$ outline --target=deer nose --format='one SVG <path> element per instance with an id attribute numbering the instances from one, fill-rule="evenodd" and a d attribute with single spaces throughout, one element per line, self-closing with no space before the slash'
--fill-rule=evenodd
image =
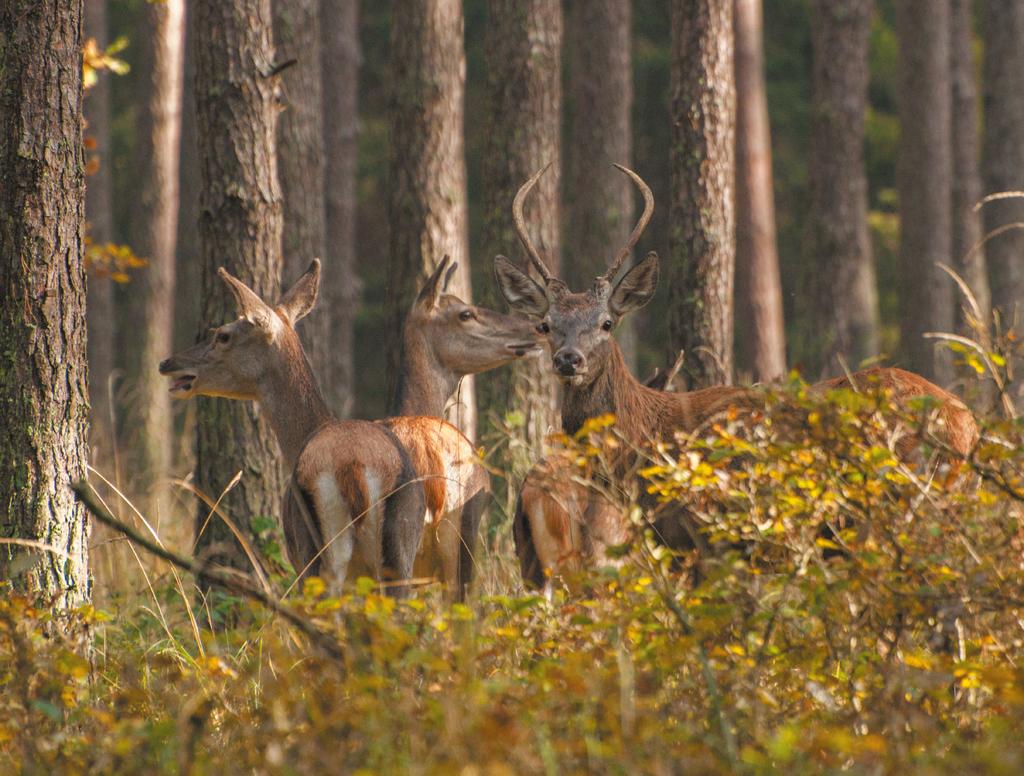
<path id="1" fill-rule="evenodd" d="M 167 358 L 160 362 L 158 369 L 160 373 L 163 373 L 171 370 L 171 358 Z"/>
<path id="2" fill-rule="evenodd" d="M 580 369 L 584 362 L 584 357 L 579 351 L 572 349 L 561 349 L 553 357 L 554 368 L 561 374 L 565 376 L 572 376 Z"/>

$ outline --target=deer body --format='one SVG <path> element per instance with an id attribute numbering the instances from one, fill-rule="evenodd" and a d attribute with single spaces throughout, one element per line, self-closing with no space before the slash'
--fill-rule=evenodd
<path id="1" fill-rule="evenodd" d="M 282 504 L 282 520 L 289 559 L 300 574 L 324 575 L 336 590 L 347 578 L 362 574 L 378 579 L 410 579 L 422 528 L 424 496 L 409 457 L 398 437 L 384 426 L 366 421 L 336 419 L 324 402 L 293 325 L 315 305 L 319 284 L 320 263 L 316 260 L 276 307 L 269 306 L 244 284 L 221 268 L 221 276 L 233 293 L 239 308 L 239 319 L 214 329 L 204 341 L 161 362 L 160 371 L 173 379 L 171 394 L 180 399 L 201 395 L 259 401 L 275 431 L 284 460 L 292 473 Z"/>
<path id="2" fill-rule="evenodd" d="M 618 433 L 634 448 L 671 437 L 678 432 L 692 432 L 716 414 L 728 408 L 755 409 L 763 403 L 762 393 L 753 388 L 719 387 L 674 394 L 648 389 L 632 376 L 611 333 L 622 316 L 646 304 L 656 291 L 659 258 L 651 253 L 616 281 L 616 277 L 653 213 L 653 195 L 636 173 L 620 167 L 642 191 L 646 203 L 642 217 L 606 273 L 595 280 L 592 289 L 576 294 L 550 272 L 529 237 L 522 211 L 523 201 L 544 171 L 537 172 L 520 190 L 512 204 L 516 227 L 533 265 L 544 282 L 543 286 L 502 256 L 495 259 L 495 269 L 502 294 L 513 309 L 539 320 L 538 330 L 546 337 L 552 356 L 552 367 L 564 384 L 562 420 L 565 433 L 576 433 L 587 419 L 614 412 Z M 925 394 L 939 400 L 937 435 L 960 457 L 968 453 L 978 436 L 977 426 L 968 409 L 956 397 L 917 375 L 898 369 L 874 368 L 818 384 L 816 390 L 874 384 L 890 389 L 896 402 Z M 701 540 L 682 514 L 659 520 L 658 526 L 667 545 L 701 545 Z M 912 456 L 918 441 L 906 436 L 896 445 L 900 456 Z M 571 533 L 548 543 L 559 552 L 572 545 Z M 523 521 L 542 525 L 545 521 L 524 515 Z M 583 520 L 594 517 L 584 511 Z"/>
<path id="3" fill-rule="evenodd" d="M 421 290 L 408 315 L 403 329 L 403 354 L 395 409 L 398 414 L 380 422 L 402 442 L 423 485 L 425 497 L 424 532 L 414 571 L 417 577 L 440 576 L 450 596 L 461 599 L 472 577 L 473 553 L 483 510 L 490 496 L 489 474 L 477 462 L 473 445 L 456 427 L 443 420 L 446 403 L 456 391 L 463 376 L 492 369 L 540 349 L 532 325 L 519 318 L 472 306 L 444 290 L 453 270 L 446 256 Z"/>

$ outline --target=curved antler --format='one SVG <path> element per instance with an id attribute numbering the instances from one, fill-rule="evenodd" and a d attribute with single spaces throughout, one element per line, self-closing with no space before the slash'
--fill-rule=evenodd
<path id="1" fill-rule="evenodd" d="M 605 274 L 600 278 L 611 283 L 634 247 L 651 219 L 654 209 L 654 199 L 652 191 L 639 175 L 630 169 L 618 164 L 613 164 L 616 168 L 628 176 L 639 189 L 644 199 L 644 210 L 624 246 L 620 251 Z"/>
<path id="2" fill-rule="evenodd" d="M 551 165 L 550 161 L 521 186 L 516 195 L 513 202 L 513 214 L 516 231 L 534 266 L 547 285 L 554 278 L 544 263 L 538 251 L 531 240 L 527 229 L 523 212 L 523 204 L 527 196 L 540 178 Z"/>

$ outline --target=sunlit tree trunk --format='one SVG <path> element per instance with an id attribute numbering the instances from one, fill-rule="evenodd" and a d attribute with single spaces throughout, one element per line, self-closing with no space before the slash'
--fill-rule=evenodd
<path id="1" fill-rule="evenodd" d="M 986 194 L 1024 190 L 1024 44 L 1024 4 L 1016 0 L 987 0 L 983 5 L 985 12 L 985 51 L 983 80 L 985 92 L 984 178 Z M 985 206 L 985 228 L 989 234 L 1005 229 L 986 244 L 992 306 L 998 310 L 1007 324 L 1014 319 L 1024 322 L 1024 230 L 1008 225 L 1024 222 L 1024 199 L 1015 197 L 992 202 Z"/>
<path id="2" fill-rule="evenodd" d="M 901 41 L 899 70 L 901 135 L 898 174 L 901 233 L 901 346 L 908 368 L 943 384 L 952 378 L 949 353 L 922 336 L 927 332 L 949 332 L 953 326 L 952 282 L 936 264 L 952 261 L 952 176 L 949 0 L 906 0 L 896 4 L 897 31 Z"/>
<path id="3" fill-rule="evenodd" d="M 324 180 L 326 229 L 324 254 L 326 271 L 323 281 L 323 292 L 329 319 L 330 343 L 323 386 L 329 405 L 342 416 L 351 414 L 355 396 L 354 330 L 360 292 L 360 286 L 356 263 L 358 84 L 360 58 L 359 35 L 359 4 L 357 0 L 321 0 L 323 111 L 323 132 L 326 160 Z"/>
<path id="4" fill-rule="evenodd" d="M 976 67 L 972 48 L 974 39 L 971 0 L 951 0 L 951 54 L 952 115 L 952 265 L 971 289 L 980 309 L 983 323 L 988 321 L 991 302 L 986 267 L 985 248 L 982 244 L 983 230 L 981 215 L 976 206 L 982 195 L 979 125 L 980 109 Z M 966 301 L 957 296 L 956 304 L 957 328 L 962 331 L 969 329 L 964 314 Z"/>
<path id="5" fill-rule="evenodd" d="M 216 270 L 222 265 L 266 299 L 278 299 L 280 289 L 282 208 L 277 176 L 275 148 L 277 76 L 272 75 L 275 59 L 272 43 L 270 0 L 198 0 L 191 6 L 196 68 L 196 117 L 201 176 L 199 233 L 202 264 L 202 328 L 232 320 L 238 312 L 232 298 Z M 253 517 L 277 515 L 284 482 L 275 435 L 255 403 L 206 398 L 198 400 L 196 487 L 209 498 L 217 499 L 241 471 L 241 480 L 223 497 L 219 509 L 245 530 Z M 234 539 L 219 517 L 213 517 L 197 542 L 201 552 L 216 545 L 234 546 Z M 206 521 L 210 508 L 200 503 L 198 515 L 200 529 Z M 237 564 L 243 561 L 237 548 L 228 558 Z"/>
<path id="6" fill-rule="evenodd" d="M 421 281 L 447 253 L 460 266 L 449 288 L 467 301 L 471 297 L 468 244 L 466 173 L 463 132 L 463 111 L 465 76 L 462 9 L 460 0 L 423 0 L 404 4 L 393 14 L 391 35 L 390 174 L 390 259 L 387 294 L 389 395 L 394 398 L 399 364 L 402 324 Z M 472 379 L 463 380 L 455 409 L 448 418 L 472 438 L 475 433 L 475 403 Z"/>
<path id="7" fill-rule="evenodd" d="M 87 305 L 88 353 L 90 381 L 90 438 L 94 461 L 102 457 L 101 465 L 106 465 L 112 456 L 113 448 L 110 396 L 110 381 L 114 366 L 114 298 L 111 279 L 93 270 L 89 281 Z M 96 81 L 86 94 L 84 105 L 87 145 L 87 169 L 85 209 L 89 238 L 94 245 L 100 246 L 113 240 L 110 135 L 110 72 L 98 71 Z M 106 0 L 93 0 L 84 5 L 83 37 L 95 39 L 100 50 L 105 50 L 108 41 Z"/>
<path id="8" fill-rule="evenodd" d="M 868 209 L 867 181 L 864 163 L 864 127 L 867 105 L 869 37 L 874 0 L 812 0 L 811 9 L 813 56 L 811 131 L 809 175 L 810 203 L 806 260 L 813 269 L 814 280 L 807 292 L 813 313 L 810 319 L 822 338 L 824 372 L 841 375 L 845 367 L 855 368 L 860 362 L 878 354 L 879 316 L 875 274 L 867 219 Z"/>
<path id="9" fill-rule="evenodd" d="M 490 263 L 497 254 L 507 255 L 525 266 L 525 255 L 514 230 L 511 204 L 519 187 L 544 165 L 552 165 L 533 190 L 524 210 L 533 241 L 544 254 L 552 272 L 560 272 L 559 195 L 561 157 L 560 124 L 562 102 L 560 56 L 562 33 L 562 12 L 559 0 L 490 0 L 485 38 L 488 111 L 489 120 L 482 163 L 484 213 L 482 258 Z M 500 372 L 481 377 L 482 406 L 501 419 L 513 409 L 523 413 L 526 442 L 537 452 L 545 436 L 558 428 L 555 386 L 548 365 L 536 362 L 515 364 L 511 378 Z M 502 310 L 495 282 L 480 289 L 483 303 Z M 595 173 L 602 161 L 593 160 Z"/>
<path id="10" fill-rule="evenodd" d="M 736 0 L 734 13 L 736 93 L 736 307 L 739 329 L 737 338 L 738 354 L 744 370 L 749 371 L 756 381 L 769 381 L 782 377 L 786 370 L 785 337 L 781 286 L 776 238 L 771 142 L 764 68 L 762 0 Z"/>
<path id="11" fill-rule="evenodd" d="M 669 276 L 669 364 L 681 348 L 687 352 L 683 370 L 690 389 L 732 382 L 733 292 L 735 245 L 735 102 L 733 32 L 733 0 L 673 0 L 671 7 L 671 99 L 672 140 L 670 154 L 671 183 Z"/>
<path id="12" fill-rule="evenodd" d="M 274 41 L 278 61 L 297 60 L 280 76 L 283 108 L 278 121 L 277 136 L 278 166 L 283 203 L 282 266 L 286 285 L 303 273 L 313 257 L 323 257 L 325 245 L 324 152 L 321 77 L 321 41 L 320 0 L 272 0 L 274 15 Z M 304 320 L 298 331 L 315 373 L 322 383 L 325 376 L 328 353 L 333 346 L 328 331 L 329 310 L 326 304 L 319 304 Z M 324 274 L 331 277 L 337 270 L 329 264 L 324 264 Z"/>
<path id="13" fill-rule="evenodd" d="M 0 545 L 0 579 L 10 579 L 17 588 L 42 596 L 56 609 L 66 609 L 90 598 L 87 517 L 68 486 L 86 475 L 88 410 L 85 321 L 86 280 L 83 263 L 84 189 L 82 131 L 82 0 L 9 0 L 0 7 L 0 349 L 3 353 L 0 377 L 0 537 L 41 544 L 45 547 Z"/>
<path id="14" fill-rule="evenodd" d="M 573 288 L 589 287 L 626 240 L 633 224 L 635 188 L 625 176 L 613 167 L 612 162 L 631 167 L 633 82 L 631 53 L 632 31 L 631 0 L 574 0 L 570 3 L 566 29 L 569 77 L 567 103 L 571 116 L 566 156 L 566 234 L 565 267 L 566 279 Z M 615 333 L 629 362 L 635 367 L 636 347 L 635 318 L 627 317 L 619 325 Z"/>
<path id="15" fill-rule="evenodd" d="M 184 0 L 168 0 L 143 6 L 138 37 L 143 53 L 138 74 L 139 93 L 143 100 L 138 113 L 135 172 L 141 184 L 132 215 L 132 248 L 149 263 L 133 273 L 125 298 L 127 309 L 125 376 L 129 392 L 128 417 L 124 425 L 135 489 L 148 496 L 144 504 L 156 519 L 169 470 L 172 439 L 170 398 L 165 381 L 154 367 L 173 350 L 180 141 L 184 51 Z"/>

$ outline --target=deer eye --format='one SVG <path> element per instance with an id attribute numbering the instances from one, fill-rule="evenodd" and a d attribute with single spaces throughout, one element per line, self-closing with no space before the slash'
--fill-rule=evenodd
<path id="1" fill-rule="evenodd" d="M 543 334 L 547 334 L 550 332 L 550 328 L 547 322 L 541 322 L 536 328 L 539 333 Z"/>
<path id="2" fill-rule="evenodd" d="M 217 343 L 224 344 L 228 343 L 230 341 L 231 337 L 230 333 L 226 332 L 217 332 L 215 339 Z"/>
<path id="3" fill-rule="evenodd" d="M 475 317 L 473 311 L 467 309 L 459 313 L 459 320 L 465 322 L 469 321 Z"/>
<path id="4" fill-rule="evenodd" d="M 603 322 L 602 327 L 603 331 L 611 331 L 613 326 L 613 321 L 609 319 Z"/>

